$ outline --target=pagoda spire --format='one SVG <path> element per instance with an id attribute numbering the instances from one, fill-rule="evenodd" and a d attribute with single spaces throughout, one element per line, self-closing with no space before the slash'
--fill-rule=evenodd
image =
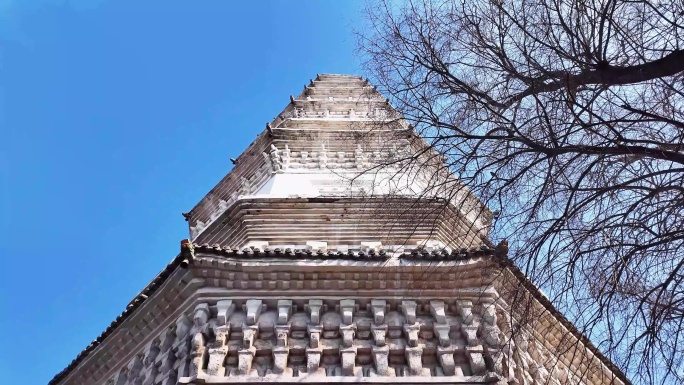
<path id="1" fill-rule="evenodd" d="M 413 130 L 389 102 L 366 80 L 358 76 L 327 74 L 318 74 L 297 97 L 290 96 L 290 102 L 243 153 L 234 162 L 235 166 L 189 213 L 190 238 L 196 243 L 219 244 L 241 249 L 249 245 L 289 248 L 305 248 L 311 242 L 325 242 L 329 247 L 359 249 L 363 243 L 375 242 L 400 249 L 402 245 L 430 245 L 449 249 L 480 246 L 485 242 L 488 230 L 487 209 L 464 188 L 464 194 L 443 210 L 435 199 L 437 192 L 433 185 L 457 184 L 457 180 L 445 168 L 439 172 L 442 179 L 436 184 L 434 170 L 423 167 L 408 167 L 407 171 L 397 172 L 401 162 L 412 159 L 427 146 L 417 135 L 406 135 Z M 475 203 L 465 211 L 463 202 L 466 198 Z"/>

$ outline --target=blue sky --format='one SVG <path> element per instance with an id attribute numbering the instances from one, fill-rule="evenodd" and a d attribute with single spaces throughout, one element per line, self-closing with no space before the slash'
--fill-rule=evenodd
<path id="1" fill-rule="evenodd" d="M 361 73 L 351 28 L 360 18 L 362 3 L 347 0 L 294 2 L 218 1 L 22 1 L 0 0 L 0 229 L 2 233 L 0 283 L 0 378 L 7 384 L 45 384 L 108 326 L 127 304 L 178 252 L 180 240 L 188 235 L 181 212 L 191 209 L 231 167 L 229 158 L 238 156 L 263 128 L 316 73 Z"/>

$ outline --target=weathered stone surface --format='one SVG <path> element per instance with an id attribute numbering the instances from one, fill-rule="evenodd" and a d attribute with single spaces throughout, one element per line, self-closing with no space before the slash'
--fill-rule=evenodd
<path id="1" fill-rule="evenodd" d="M 415 301 L 403 300 L 401 302 L 401 309 L 403 314 L 406 318 L 407 322 L 410 324 L 412 324 L 416 322 L 416 306 L 417 306 Z"/>
<path id="2" fill-rule="evenodd" d="M 216 306 L 217 308 L 217 325 L 225 325 L 230 317 L 234 313 L 235 306 L 232 300 L 221 300 L 223 301 L 218 301 Z"/>
<path id="3" fill-rule="evenodd" d="M 486 367 L 484 357 L 482 353 L 468 351 L 468 357 L 473 374 L 478 375 L 484 375 L 486 372 Z"/>
<path id="4" fill-rule="evenodd" d="M 209 360 L 207 368 L 207 374 L 214 376 L 225 376 L 225 368 L 223 364 L 228 351 L 227 347 L 222 346 L 222 347 L 208 349 L 209 355 Z"/>
<path id="5" fill-rule="evenodd" d="M 389 346 L 375 346 L 372 348 L 373 362 L 375 366 L 374 371 L 376 376 L 389 376 L 394 374 L 392 370 L 389 368 L 388 364 Z"/>
<path id="6" fill-rule="evenodd" d="M 442 370 L 445 376 L 454 376 L 455 374 L 454 347 L 441 347 L 441 346 L 437 348 L 437 352 Z"/>
<path id="7" fill-rule="evenodd" d="M 312 348 L 319 348 L 320 341 L 320 337 L 322 332 L 322 328 L 318 326 L 310 326 L 308 331 L 310 336 L 309 341 L 309 346 Z"/>
<path id="8" fill-rule="evenodd" d="M 149 342 L 142 353 L 129 362 L 124 376 L 133 384 L 143 385 L 172 384 L 177 378 L 179 383 L 212 379 L 258 376 L 270 380 L 295 376 L 337 376 L 391 377 L 395 375 L 423 378 L 448 376 L 457 379 L 471 374 L 480 381 L 502 381 L 506 378 L 525 378 L 529 382 L 569 377 L 568 371 L 550 370 L 528 363 L 546 359 L 530 338 L 520 339 L 518 345 L 523 352 L 514 357 L 522 357 L 527 361 L 509 364 L 507 374 L 498 375 L 505 370 L 501 362 L 508 351 L 499 352 L 498 328 L 485 320 L 486 308 L 479 313 L 464 313 L 464 309 L 473 308 L 473 303 L 452 301 L 450 306 L 442 300 L 398 301 L 394 306 L 406 315 L 399 315 L 396 310 L 387 311 L 389 300 L 374 298 L 366 302 L 368 306 L 355 318 L 353 313 L 358 302 L 352 299 L 339 300 L 336 311 L 328 311 L 315 325 L 306 312 L 291 314 L 295 300 L 286 298 L 268 302 L 258 297 L 245 300 L 216 300 L 212 319 L 212 304 L 204 302 L 194 306 L 192 325 L 182 314 L 174 326 Z M 423 367 L 424 354 L 435 354 L 439 367 Z M 246 311 L 233 313 L 227 323 L 225 310 L 239 307 Z M 392 362 L 390 351 L 404 356 L 404 363 Z M 452 345 L 452 332 L 457 340 L 465 339 L 466 350 L 461 350 L 463 345 Z M 305 303 L 308 312 L 323 307 L 322 300 L 310 307 L 307 299 Z M 236 329 L 242 345 L 236 347 L 236 336 L 231 343 L 231 335 Z M 283 315 L 287 313 L 287 324 L 278 324 Z M 487 367 L 485 355 L 491 356 L 491 368 Z M 460 321 L 468 318 L 468 314 L 472 316 L 469 324 Z M 430 312 L 414 316 L 419 309 Z M 345 324 L 345 309 L 349 313 Z"/>
<path id="9" fill-rule="evenodd" d="M 210 312 L 209 307 L 207 303 L 199 303 L 195 308 L 194 316 L 193 320 L 195 328 L 206 324 L 210 316 Z"/>
<path id="10" fill-rule="evenodd" d="M 371 302 L 371 306 L 374 318 L 374 321 L 376 325 L 384 323 L 385 311 L 387 305 L 385 300 L 373 299 Z"/>
<path id="11" fill-rule="evenodd" d="M 279 300 L 277 305 L 278 309 L 278 324 L 283 325 L 287 323 L 291 314 L 292 310 L 292 300 Z"/>
<path id="12" fill-rule="evenodd" d="M 262 301 L 257 299 L 251 299 L 246 301 L 247 322 L 248 325 L 254 325 L 259 317 L 261 313 L 262 309 Z"/>
<path id="13" fill-rule="evenodd" d="M 409 375 L 414 376 L 419 376 L 423 374 L 422 356 L 423 348 L 421 347 L 406 347 L 405 352 L 406 359 L 409 369 Z"/>
<path id="14" fill-rule="evenodd" d="M 243 328 L 243 333 L 242 348 L 245 349 L 249 349 L 253 347 L 255 338 L 256 338 L 258 331 L 258 327 L 254 325 L 250 326 L 245 325 Z"/>
<path id="15" fill-rule="evenodd" d="M 357 302 L 353 299 L 339 300 L 336 311 L 326 312 L 316 325 L 303 311 L 293 315 L 294 299 L 284 299 L 268 302 L 260 298 L 251 298 L 237 303 L 233 300 L 216 300 L 214 318 L 211 318 L 211 304 L 205 303 L 195 306 L 192 329 L 187 333 L 190 338 L 189 367 L 185 372 L 179 364 L 176 371 L 167 370 L 174 360 L 164 364 L 156 358 L 166 353 L 162 349 L 170 350 L 169 341 L 184 342 L 171 332 L 167 332 L 147 345 L 141 366 L 134 361 L 129 364 L 128 374 L 138 379 L 142 385 L 148 382 L 153 385 L 156 379 L 177 377 L 185 384 L 191 378 L 216 378 L 265 376 L 270 379 L 295 376 L 289 358 L 294 354 L 292 365 L 299 365 L 300 375 L 315 376 L 355 376 L 390 377 L 395 375 L 395 368 L 391 364 L 390 351 L 404 354 L 406 366 L 396 366 L 401 375 L 430 377 L 430 370 L 422 365 L 425 343 L 435 349 L 439 367 L 433 370 L 436 376 L 455 376 L 463 375 L 454 358 L 456 348 L 451 345 L 450 333 L 452 326 L 446 321 L 457 319 L 443 300 L 403 301 L 395 304 L 406 316 L 393 311 L 387 312 L 388 300 L 375 298 L 367 302 L 367 313 L 362 313 L 356 320 L 353 316 Z M 469 347 L 465 353 L 470 372 L 486 374 L 483 347 L 488 337 L 486 331 L 499 331 L 474 315 L 470 325 L 462 324 L 460 329 Z M 241 335 L 241 345 L 233 357 L 229 358 L 231 335 L 235 330 Z M 324 307 L 321 300 L 308 300 L 304 303 L 309 313 Z M 227 322 L 227 309 L 235 309 L 239 305 L 245 313 L 238 312 Z M 177 322 L 182 333 L 188 324 L 181 316 Z M 414 316 L 419 307 L 430 311 L 428 315 Z M 179 357 L 185 357 L 181 345 L 177 345 Z M 283 315 L 287 315 L 287 323 L 278 324 L 284 320 Z M 365 353 L 359 355 L 359 348 Z M 480 337 L 480 327 L 484 334 Z"/>
<path id="16" fill-rule="evenodd" d="M 478 327 L 476 326 L 468 326 L 462 325 L 461 330 L 463 334 L 466 338 L 468 346 L 475 347 L 473 346 L 477 346 L 481 343 L 480 342 L 477 336 Z"/>
<path id="17" fill-rule="evenodd" d="M 342 346 L 346 348 L 351 347 L 353 346 L 355 333 L 356 331 L 356 326 L 354 325 L 341 325 L 340 328 L 340 333 L 342 336 Z"/>
<path id="18" fill-rule="evenodd" d="M 310 348 L 306 350 L 307 360 L 307 373 L 311 375 L 317 374 L 320 375 L 325 375 L 324 369 L 320 368 L 321 350 L 317 349 Z"/>
<path id="19" fill-rule="evenodd" d="M 418 334 L 420 330 L 420 325 L 416 323 L 412 324 L 405 324 L 404 327 L 404 331 L 408 345 L 411 347 L 416 347 L 418 343 Z"/>
<path id="20" fill-rule="evenodd" d="M 450 337 L 449 335 L 451 327 L 446 324 L 439 324 L 433 323 L 434 333 L 437 337 L 439 342 L 439 346 L 444 347 L 448 347 L 451 343 Z"/>
<path id="21" fill-rule="evenodd" d="M 371 328 L 372 335 L 376 346 L 385 346 L 386 342 L 387 325 L 373 325 Z"/>
<path id="22" fill-rule="evenodd" d="M 356 376 L 358 373 L 358 369 L 355 365 L 357 352 L 355 347 L 349 347 L 340 350 L 341 358 L 341 376 Z"/>
<path id="23" fill-rule="evenodd" d="M 323 304 L 322 300 L 312 299 L 308 301 L 308 309 L 310 313 L 311 322 L 314 324 L 319 324 L 320 322 L 320 313 L 323 306 Z"/>
<path id="24" fill-rule="evenodd" d="M 483 309 L 482 317 L 485 322 L 490 325 L 496 325 L 497 321 L 496 308 L 495 304 L 491 303 L 493 304 L 486 304 Z"/>
<path id="25" fill-rule="evenodd" d="M 246 375 L 250 374 L 252 367 L 253 360 L 256 353 L 256 349 L 252 346 L 253 347 L 246 348 L 238 351 L 238 360 L 239 358 L 237 372 L 240 375 Z"/>
<path id="26" fill-rule="evenodd" d="M 275 325 L 275 330 L 277 345 L 279 347 L 287 347 L 288 345 L 288 341 L 290 330 L 290 326 L 288 325 L 277 325 L 276 327 Z"/>
<path id="27" fill-rule="evenodd" d="M 286 367 L 287 366 L 287 362 L 289 351 L 289 349 L 285 347 L 278 347 L 273 349 L 273 365 L 272 372 L 275 374 L 282 374 L 286 372 L 286 371 L 291 373 L 291 369 Z"/>
<path id="28" fill-rule="evenodd" d="M 458 300 L 457 303 L 457 307 L 462 319 L 465 324 L 471 324 L 474 318 L 472 311 L 472 302 L 468 300 Z"/>
<path id="29" fill-rule="evenodd" d="M 433 317 L 434 317 L 438 324 L 446 324 L 445 305 L 443 301 L 430 301 L 430 311 Z"/>
<path id="30" fill-rule="evenodd" d="M 340 313 L 342 317 L 342 322 L 347 325 L 351 325 L 353 318 L 353 314 L 355 306 L 355 300 L 351 299 L 340 300 Z"/>

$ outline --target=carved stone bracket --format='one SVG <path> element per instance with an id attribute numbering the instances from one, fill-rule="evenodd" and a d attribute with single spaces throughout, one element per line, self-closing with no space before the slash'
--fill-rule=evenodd
<path id="1" fill-rule="evenodd" d="M 237 373 L 240 375 L 248 375 L 251 371 L 253 359 L 255 355 L 256 351 L 255 347 L 251 346 L 250 348 L 242 349 L 238 351 L 238 364 Z"/>
<path id="2" fill-rule="evenodd" d="M 281 154 L 282 166 L 283 169 L 287 169 L 289 165 L 291 156 L 291 152 L 288 145 L 289 144 L 285 144 L 285 147 Z"/>
<path id="3" fill-rule="evenodd" d="M 353 345 L 354 337 L 356 330 L 356 325 L 340 325 L 340 332 L 342 336 L 342 346 L 346 348 L 352 347 Z"/>
<path id="4" fill-rule="evenodd" d="M 409 374 L 412 376 L 419 376 L 423 374 L 422 355 L 423 349 L 421 345 L 421 347 L 406 347 L 405 351 L 405 355 L 406 359 L 409 369 Z"/>
<path id="5" fill-rule="evenodd" d="M 377 325 L 384 323 L 385 311 L 387 306 L 385 300 L 372 299 L 371 302 L 371 306 L 374 318 L 374 323 Z"/>
<path id="6" fill-rule="evenodd" d="M 468 326 L 462 325 L 461 328 L 462 334 L 466 337 L 468 346 L 473 347 L 474 347 L 479 345 L 479 341 L 477 337 L 477 331 L 478 327 L 476 326 Z"/>
<path id="7" fill-rule="evenodd" d="M 472 313 L 472 302 L 468 300 L 460 300 L 456 302 L 457 308 L 462 319 L 464 323 L 470 325 L 473 321 L 474 317 Z"/>
<path id="8" fill-rule="evenodd" d="M 262 310 L 263 305 L 262 304 L 262 300 L 255 299 L 251 299 L 246 301 L 245 308 L 247 315 L 247 321 L 246 321 L 248 325 L 254 325 L 257 321 L 260 314 Z"/>
<path id="9" fill-rule="evenodd" d="M 451 376 L 455 375 L 455 366 L 454 355 L 455 351 L 454 347 L 447 347 L 437 346 L 437 354 L 439 358 L 441 366 L 443 371 L 446 376 Z"/>
<path id="10" fill-rule="evenodd" d="M 226 345 L 229 339 L 231 327 L 228 323 L 227 325 L 214 327 L 213 329 L 215 337 L 215 341 L 214 346 L 222 346 Z"/>
<path id="11" fill-rule="evenodd" d="M 157 376 L 159 372 L 158 371 L 158 367 L 155 365 L 151 366 L 145 370 L 142 376 L 143 377 L 141 383 L 143 385 L 154 385 Z"/>
<path id="12" fill-rule="evenodd" d="M 400 307 L 400 308 L 402 312 L 405 317 L 408 324 L 412 324 L 416 322 L 416 309 L 417 305 L 415 301 L 402 301 Z"/>
<path id="13" fill-rule="evenodd" d="M 278 324 L 282 325 L 287 324 L 292 311 L 292 300 L 278 300 L 277 306 L 278 310 Z"/>
<path id="14" fill-rule="evenodd" d="M 272 370 L 273 374 L 278 374 L 280 375 L 284 374 L 292 376 L 293 372 L 291 368 L 287 368 L 287 364 L 289 352 L 289 348 L 285 347 L 277 347 L 273 349 L 273 366 Z"/>
<path id="15" fill-rule="evenodd" d="M 353 313 L 355 306 L 355 300 L 351 299 L 344 299 L 346 300 L 341 300 L 339 305 L 342 318 L 342 322 L 347 325 L 352 324 L 353 318 Z"/>
<path id="16" fill-rule="evenodd" d="M 207 374 L 214 376 L 226 376 L 226 370 L 223 364 L 226 356 L 228 352 L 228 348 L 224 346 L 220 347 L 210 348 L 208 350 L 209 356 L 209 360 L 207 368 Z"/>
<path id="17" fill-rule="evenodd" d="M 433 316 L 438 324 L 446 324 L 445 305 L 443 301 L 430 301 L 430 311 Z"/>
<path id="18" fill-rule="evenodd" d="M 465 376 L 485 376 L 490 370 L 499 373 L 503 371 L 498 328 L 490 323 L 496 321 L 494 307 L 481 307 L 478 302 L 475 315 L 471 301 L 459 300 L 454 307 L 449 307 L 440 299 L 418 303 L 412 300 L 401 300 L 398 308 L 404 316 L 388 311 L 387 299 L 369 299 L 362 314 L 356 311 L 359 301 L 352 299 L 339 300 L 334 309 L 327 309 L 322 300 L 311 299 L 303 306 L 310 317 L 293 300 L 285 299 L 270 302 L 269 313 L 262 299 L 247 299 L 241 309 L 237 308 L 236 300 L 219 300 L 213 309 L 206 302 L 195 306 L 193 312 L 178 318 L 174 327 L 168 328 L 144 348 L 144 354 L 131 361 L 126 369 L 126 384 L 145 385 L 173 384 L 177 378 L 181 383 L 206 381 L 238 376 L 291 377 L 298 370 L 305 375 L 358 376 L 363 367 L 366 376 Z M 435 369 L 430 362 L 423 366 L 423 351 L 434 354 L 439 364 Z M 466 349 L 453 343 L 451 331 L 460 333 L 466 342 Z M 231 333 L 239 333 L 232 337 L 241 339 L 241 345 L 236 347 L 231 340 Z M 455 308 L 460 316 L 455 322 L 449 311 Z M 405 355 L 406 367 L 400 364 L 403 360 L 391 354 Z M 504 377 L 518 376 L 513 367 Z M 236 319 L 244 319 L 242 326 L 234 324 Z M 527 357 L 526 361 L 538 361 L 537 357 Z M 535 373 L 528 374 L 532 382 Z M 335 351 L 339 357 L 330 356 Z M 468 363 L 457 361 L 462 358 Z"/>
<path id="19" fill-rule="evenodd" d="M 288 339 L 289 335 L 290 327 L 289 325 L 277 325 L 274 327 L 277 340 L 277 346 L 285 348 L 288 347 Z"/>
<path id="20" fill-rule="evenodd" d="M 483 308 L 482 317 L 482 318 L 485 322 L 486 323 L 490 325 L 496 325 L 497 319 L 496 310 L 496 306 L 492 303 L 493 304 L 488 304 Z"/>
<path id="21" fill-rule="evenodd" d="M 417 323 L 415 323 L 411 325 L 405 324 L 404 327 L 404 332 L 409 346 L 412 347 L 416 347 L 418 344 L 418 334 L 420 330 L 420 325 Z"/>
<path id="22" fill-rule="evenodd" d="M 176 374 L 172 372 L 176 357 L 170 349 L 169 351 L 161 353 L 157 358 L 159 370 L 163 377 L 167 377 L 172 376 L 175 378 Z"/>
<path id="23" fill-rule="evenodd" d="M 450 329 L 450 325 L 446 324 L 433 324 L 433 329 L 435 334 L 438 338 L 439 346 L 443 347 L 447 347 L 451 344 L 450 335 L 449 337 Z"/>
<path id="24" fill-rule="evenodd" d="M 358 369 L 355 365 L 356 359 L 357 350 L 355 346 L 340 349 L 341 361 L 341 376 L 356 376 Z"/>
<path id="25" fill-rule="evenodd" d="M 195 328 L 197 328 L 207 323 L 209 319 L 210 315 L 209 305 L 206 303 L 199 303 L 195 308 L 194 312 L 193 321 Z"/>
<path id="26" fill-rule="evenodd" d="M 388 329 L 388 325 L 372 325 L 371 330 L 375 343 L 376 346 L 385 346 L 386 342 L 386 334 Z"/>
<path id="27" fill-rule="evenodd" d="M 484 375 L 486 372 L 486 366 L 485 362 L 484 357 L 481 351 L 478 351 L 471 348 L 467 348 L 469 353 L 467 354 L 472 371 L 474 375 Z"/>
<path id="28" fill-rule="evenodd" d="M 309 326 L 308 331 L 310 336 L 309 341 L 309 346 L 314 349 L 318 349 L 320 346 L 320 335 L 322 332 L 322 328 L 318 326 Z"/>
<path id="29" fill-rule="evenodd" d="M 141 377 L 143 377 L 142 381 L 142 385 L 153 385 L 153 384 L 159 371 L 158 365 L 160 364 L 155 360 L 160 353 L 160 340 L 156 338 L 148 344 L 145 350 L 143 362 L 144 368 Z"/>
<path id="30" fill-rule="evenodd" d="M 318 348 L 309 348 L 306 350 L 307 360 L 307 373 L 310 375 L 315 374 L 325 376 L 325 369 L 320 368 L 320 361 L 321 357 L 322 349 Z"/>
<path id="31" fill-rule="evenodd" d="M 240 178 L 241 182 L 241 189 L 240 191 L 241 195 L 250 195 L 252 191 L 252 184 L 249 179 L 244 176 Z"/>
<path id="32" fill-rule="evenodd" d="M 394 371 L 389 368 L 388 360 L 389 356 L 389 346 L 372 346 L 372 353 L 373 361 L 375 365 L 375 369 L 376 375 L 381 376 L 394 376 Z"/>
<path id="33" fill-rule="evenodd" d="M 253 347 L 254 343 L 254 341 L 258 332 L 258 326 L 254 325 L 250 326 L 243 326 L 243 348 L 245 349 L 249 349 Z"/>
<path id="34" fill-rule="evenodd" d="M 160 337 L 160 344 L 159 342 L 160 353 L 164 353 L 169 351 L 173 345 L 174 341 L 176 338 L 175 327 L 171 327 L 165 331 Z"/>
<path id="35" fill-rule="evenodd" d="M 318 156 L 318 159 L 320 168 L 326 168 L 328 159 L 328 151 L 324 143 L 321 146 L 321 150 Z"/>
<path id="36" fill-rule="evenodd" d="M 173 347 L 173 350 L 177 359 L 174 363 L 174 368 L 177 372 L 177 378 L 185 377 L 189 376 L 189 371 L 188 358 L 190 351 L 190 341 L 183 339 L 176 342 Z"/>
<path id="37" fill-rule="evenodd" d="M 228 320 L 233 313 L 235 308 L 235 305 L 232 300 L 223 300 L 217 302 L 217 324 L 221 326 L 227 324 Z"/>
<path id="38" fill-rule="evenodd" d="M 215 341 L 208 350 L 209 358 L 207 369 L 207 374 L 215 376 L 226 376 L 224 364 L 225 358 L 228 352 L 227 344 L 230 336 L 230 325 L 228 324 L 223 326 L 214 327 Z"/>
<path id="39" fill-rule="evenodd" d="M 189 333 L 192 326 L 192 323 L 184 313 L 176 320 L 175 333 L 176 337 L 176 341 L 182 341 Z"/>
<path id="40" fill-rule="evenodd" d="M 481 330 L 482 337 L 485 343 L 493 347 L 498 347 L 501 343 L 499 336 L 499 329 L 495 326 L 491 326 L 484 324 Z"/>
<path id="41" fill-rule="evenodd" d="M 199 376 L 203 374 L 203 365 L 205 360 L 206 350 L 206 340 L 204 334 L 198 331 L 193 337 L 192 344 L 190 376 Z"/>
<path id="42" fill-rule="evenodd" d="M 314 299 L 312 299 L 308 301 L 307 310 L 309 311 L 310 315 L 311 323 L 315 324 L 319 324 L 320 322 L 320 318 L 321 310 L 323 306 L 323 304 L 322 300 Z"/>

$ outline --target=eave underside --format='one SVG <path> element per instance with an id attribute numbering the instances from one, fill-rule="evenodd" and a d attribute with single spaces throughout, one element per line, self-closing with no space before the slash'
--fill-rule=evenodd
<path id="1" fill-rule="evenodd" d="M 502 257 L 496 257 L 496 250 L 478 250 L 463 254 L 446 255 L 437 253 L 426 255 L 431 261 L 420 260 L 423 256 L 419 254 L 381 258 L 376 261 L 366 255 L 360 257 L 294 261 L 290 258 L 274 258 L 263 252 L 250 255 L 222 249 L 196 247 L 196 258 L 188 271 L 192 272 L 195 294 L 186 298 L 194 298 L 183 312 L 191 311 L 192 303 L 232 298 L 238 302 L 250 298 L 260 298 L 276 307 L 278 298 L 301 298 L 303 302 L 308 298 L 356 298 L 358 303 L 367 306 L 372 298 L 396 298 L 397 302 L 407 298 L 425 298 L 446 300 L 469 297 L 473 300 L 481 299 L 496 277 L 483 275 L 483 269 L 491 269 L 501 265 Z M 103 359 L 102 353 L 108 350 L 123 348 L 132 352 L 141 350 L 147 342 L 139 339 L 124 347 L 114 348 L 109 337 L 104 335 L 97 351 L 91 351 L 88 358 L 67 369 L 60 379 L 56 378 L 50 383 L 75 384 L 85 384 L 84 380 L 95 373 L 103 375 L 111 371 L 99 369 L 82 371 Z M 153 302 L 169 296 L 162 291 L 147 298 Z M 313 287 L 306 283 L 313 277 L 309 274 L 318 274 L 319 284 Z M 613 366 L 588 342 L 587 347 L 600 357 L 603 362 Z M 227 380 L 213 379 L 214 383 L 240 383 L 238 379 Z M 412 383 L 410 378 L 397 377 L 398 383 Z M 470 379 L 460 378 L 459 383 L 479 382 L 474 378 Z M 326 378 L 325 382 L 344 382 L 348 380 L 330 378 Z M 316 383 L 316 379 L 306 380 L 302 377 L 297 382 Z M 262 379 L 248 379 L 245 383 L 269 381 Z M 618 379 L 625 377 L 613 367 Z M 363 298 L 369 298 L 365 305 L 357 300 Z M 359 382 L 373 382 L 373 379 L 364 379 Z M 563 316 L 556 312 L 552 315 L 556 318 Z M 131 326 L 132 316 L 128 321 L 126 328 Z M 566 319 L 562 324 L 572 327 Z M 430 382 L 443 381 L 434 378 Z M 372 276 L 373 272 L 384 275 Z M 366 287 L 368 281 L 375 282 Z"/>

